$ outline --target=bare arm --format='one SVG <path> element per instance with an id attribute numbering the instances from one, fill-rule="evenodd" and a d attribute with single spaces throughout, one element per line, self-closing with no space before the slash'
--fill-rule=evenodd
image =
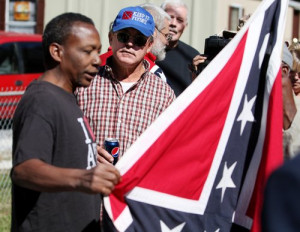
<path id="1" fill-rule="evenodd" d="M 199 64 L 204 63 L 207 58 L 208 57 L 200 56 L 202 55 L 198 55 L 194 57 L 192 63 L 191 68 L 192 74 L 192 78 L 193 80 L 197 77 L 199 73 L 198 66 Z"/>
<path id="2" fill-rule="evenodd" d="M 283 104 L 283 129 L 286 130 L 290 127 L 292 123 L 297 111 L 294 99 L 293 94 L 292 84 L 290 78 L 289 78 L 287 69 L 285 66 L 287 65 L 283 65 L 282 68 L 282 84 Z"/>
<path id="3" fill-rule="evenodd" d="M 75 191 L 89 193 L 102 193 L 107 195 L 113 190 L 115 185 L 120 181 L 120 174 L 114 166 L 110 164 L 100 164 L 90 170 L 61 168 L 50 165 L 38 159 L 30 159 L 14 167 L 12 174 L 12 181 L 19 186 L 38 191 L 56 192 L 61 191 Z"/>

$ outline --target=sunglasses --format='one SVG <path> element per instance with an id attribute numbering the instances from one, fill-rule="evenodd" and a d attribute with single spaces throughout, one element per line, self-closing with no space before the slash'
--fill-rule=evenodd
<path id="1" fill-rule="evenodd" d="M 134 45 L 141 47 L 145 46 L 145 45 L 147 42 L 148 38 L 144 36 L 140 35 L 133 36 L 125 32 L 121 32 L 117 33 L 117 38 L 119 42 L 123 43 L 127 43 L 130 39 L 131 37 L 132 39 L 132 41 Z"/>
<path id="2" fill-rule="evenodd" d="M 158 32 L 164 36 L 169 43 L 172 39 L 172 35 L 170 34 L 163 33 L 162 31 L 157 28 L 156 28 Z"/>

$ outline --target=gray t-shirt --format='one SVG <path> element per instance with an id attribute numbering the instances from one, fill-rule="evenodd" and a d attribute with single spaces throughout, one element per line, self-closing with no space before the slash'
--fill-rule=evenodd
<path id="1" fill-rule="evenodd" d="M 50 83 L 42 81 L 35 81 L 30 84 L 22 98 L 16 110 L 13 121 L 13 167 L 29 159 L 39 159 L 49 164 L 59 167 L 65 168 L 90 169 L 96 165 L 96 146 L 94 137 L 87 122 L 77 104 L 75 96 Z M 39 192 L 24 188 L 13 184 L 12 189 L 12 231 L 99 231 L 100 205 L 100 194 L 94 195 L 77 192 Z"/>

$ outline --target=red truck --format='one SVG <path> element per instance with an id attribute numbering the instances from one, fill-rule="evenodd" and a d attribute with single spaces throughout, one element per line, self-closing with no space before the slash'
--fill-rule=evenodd
<path id="1" fill-rule="evenodd" d="M 14 111 L 24 91 L 30 82 L 40 76 L 44 71 L 42 44 L 42 36 L 37 34 L 24 34 L 13 32 L 6 32 L 0 31 L 0 127 L 10 127 Z"/>

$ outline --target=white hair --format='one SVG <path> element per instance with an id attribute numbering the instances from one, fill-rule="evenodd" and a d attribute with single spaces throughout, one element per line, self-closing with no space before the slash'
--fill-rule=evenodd
<path id="1" fill-rule="evenodd" d="M 186 25 L 188 22 L 188 14 L 189 10 L 187 5 L 186 4 L 183 0 L 166 0 L 162 3 L 161 7 L 164 11 L 165 9 L 166 11 L 167 5 L 178 6 L 180 6 L 186 8 L 187 13 L 186 20 Z"/>
<path id="2" fill-rule="evenodd" d="M 150 52 L 156 56 L 156 60 L 159 61 L 164 60 L 166 55 L 166 45 L 164 45 L 162 41 L 159 39 L 155 39 L 150 51 Z"/>
<path id="3" fill-rule="evenodd" d="M 152 16 L 155 24 L 155 26 L 158 30 L 162 30 L 165 26 L 165 20 L 166 18 L 169 22 L 171 18 L 161 7 L 160 9 L 160 7 L 150 3 L 144 3 L 146 4 L 142 4 L 141 7 L 148 11 Z"/>
<path id="4" fill-rule="evenodd" d="M 151 14 L 153 18 L 155 23 L 155 27 L 156 27 L 158 31 L 163 30 L 163 29 L 165 26 L 165 20 L 166 18 L 169 22 L 171 20 L 170 16 L 161 8 L 160 7 L 150 3 L 147 3 L 140 5 Z M 166 47 L 163 43 L 159 37 L 158 36 L 155 40 L 154 38 L 154 42 L 151 48 L 151 53 L 155 55 L 158 62 L 159 61 L 164 59 L 166 55 L 166 50 L 165 52 Z"/>

